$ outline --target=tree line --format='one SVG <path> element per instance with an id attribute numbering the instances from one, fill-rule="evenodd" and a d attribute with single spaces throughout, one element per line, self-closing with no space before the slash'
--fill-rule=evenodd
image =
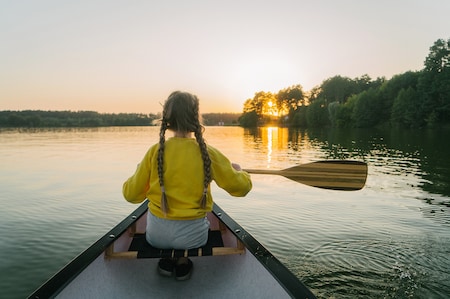
<path id="1" fill-rule="evenodd" d="M 430 47 L 430 51 L 424 62 L 424 68 L 419 71 L 410 71 L 393 76 L 389 81 L 383 77 L 373 79 L 366 75 L 352 79 L 338 75 L 324 80 L 320 86 L 314 87 L 310 92 L 305 92 L 301 85 L 295 85 L 284 89 L 275 94 L 262 91 L 255 93 L 254 97 L 245 101 L 243 108 L 243 113 L 239 120 L 240 126 L 249 127 L 271 124 L 299 127 L 390 127 L 412 128 L 433 127 L 445 125 L 450 127 L 450 40 L 439 39 Z"/>
<path id="2" fill-rule="evenodd" d="M 31 128 L 48 127 L 92 127 L 115 126 L 144 126 L 157 125 L 158 121 L 161 117 L 161 113 L 155 114 L 148 114 L 126 113 L 112 114 L 100 113 L 93 111 L 53 111 L 31 110 L 25 110 L 23 111 L 0 111 L 0 127 L 27 127 Z M 209 113 L 202 115 L 204 125 L 237 125 L 240 113 Z"/>
<path id="3" fill-rule="evenodd" d="M 41 127 L 90 127 L 113 126 L 140 126 L 151 125 L 152 121 L 158 118 L 156 114 L 131 114 L 127 113 L 113 114 L 100 113 L 93 111 L 52 111 L 30 110 L 25 110 L 23 111 L 0 111 L 0 127 L 30 127 L 34 128 Z"/>

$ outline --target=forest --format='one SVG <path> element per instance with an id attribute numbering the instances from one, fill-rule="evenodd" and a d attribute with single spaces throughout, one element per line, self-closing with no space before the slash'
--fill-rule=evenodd
<path id="1" fill-rule="evenodd" d="M 310 92 L 305 92 L 301 85 L 295 85 L 284 89 L 275 94 L 262 91 L 255 93 L 254 97 L 245 101 L 242 114 L 239 120 L 240 125 L 246 127 L 252 127 L 264 125 L 272 125 L 296 127 L 351 127 L 358 128 L 381 127 L 416 128 L 444 126 L 450 127 L 450 40 L 439 39 L 430 47 L 430 51 L 424 62 L 424 68 L 419 71 L 410 71 L 396 75 L 388 80 L 384 77 L 373 79 L 366 75 L 352 79 L 338 75 L 324 80 L 321 85 L 314 88 Z"/>
<path id="2" fill-rule="evenodd" d="M 125 113 L 115 114 L 104 114 L 92 111 L 53 111 L 31 110 L 25 110 L 23 111 L 0 111 L 0 127 L 28 127 L 32 128 L 45 127 L 89 127 L 112 126 L 147 126 L 152 124 L 153 121 L 159 117 L 153 114 L 129 114 Z"/>
<path id="3" fill-rule="evenodd" d="M 137 114 L 133 113 L 105 114 L 92 111 L 53 111 L 31 110 L 26 110 L 22 111 L 0 111 L 0 127 L 25 127 L 29 128 L 50 127 L 93 127 L 116 126 L 144 126 L 157 125 L 158 121 L 161 117 L 160 113 L 158 114 Z M 237 113 L 208 113 L 202 115 L 204 125 L 238 125 L 238 119 L 241 114 Z"/>

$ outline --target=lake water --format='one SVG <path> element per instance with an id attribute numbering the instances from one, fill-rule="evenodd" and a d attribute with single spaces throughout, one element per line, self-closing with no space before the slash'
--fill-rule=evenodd
<path id="1" fill-rule="evenodd" d="M 369 174 L 365 188 L 359 191 L 334 191 L 309 187 L 278 176 L 252 175 L 254 189 L 244 198 L 233 198 L 213 185 L 214 200 L 274 254 L 320 298 L 450 298 L 450 159 L 448 153 L 450 135 L 448 131 L 414 131 L 336 130 L 298 131 L 285 128 L 262 128 L 251 130 L 235 127 L 206 127 L 206 140 L 244 168 L 260 168 L 281 169 L 299 164 L 328 159 L 350 159 L 368 162 Z M 158 127 L 112 127 L 77 129 L 4 129 L 0 131 L 0 298 L 24 298 L 58 270 L 130 213 L 136 206 L 126 202 L 121 195 L 121 185 L 134 171 L 148 147 L 158 140 Z"/>

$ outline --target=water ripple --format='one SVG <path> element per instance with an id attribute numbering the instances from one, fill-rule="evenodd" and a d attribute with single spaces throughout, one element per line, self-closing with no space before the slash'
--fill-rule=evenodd
<path id="1" fill-rule="evenodd" d="M 435 277 L 436 273 L 447 273 L 448 278 L 450 266 L 448 258 L 450 251 L 445 244 L 450 240 L 445 240 L 440 244 L 429 238 L 425 237 L 421 239 L 407 238 L 403 240 L 392 240 L 388 243 L 382 240 L 369 241 L 356 239 L 352 240 L 336 240 L 320 245 L 301 257 L 304 267 L 309 269 L 305 274 L 303 268 L 294 269 L 304 278 L 306 283 L 318 292 L 322 298 L 332 298 L 337 295 L 341 298 L 433 298 L 442 288 L 447 289 L 450 285 L 448 281 L 446 288 L 442 284 L 442 277 Z M 435 244 L 431 249 L 430 244 Z M 379 283 L 381 278 L 384 283 Z M 312 267 L 313 263 L 317 267 Z"/>

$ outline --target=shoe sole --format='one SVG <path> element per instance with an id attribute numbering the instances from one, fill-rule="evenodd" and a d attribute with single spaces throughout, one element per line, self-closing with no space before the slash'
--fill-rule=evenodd
<path id="1" fill-rule="evenodd" d="M 170 277 L 173 275 L 175 268 L 176 259 L 172 259 L 164 258 L 166 259 L 161 259 L 158 264 L 158 272 L 161 276 Z"/>
<path id="2" fill-rule="evenodd" d="M 181 276 L 177 276 L 174 278 L 178 281 L 182 281 L 189 280 L 191 276 L 192 272 L 191 270 L 187 275 Z"/>
<path id="3" fill-rule="evenodd" d="M 170 277 L 173 275 L 173 272 L 172 272 L 158 268 L 158 272 L 161 276 Z"/>

